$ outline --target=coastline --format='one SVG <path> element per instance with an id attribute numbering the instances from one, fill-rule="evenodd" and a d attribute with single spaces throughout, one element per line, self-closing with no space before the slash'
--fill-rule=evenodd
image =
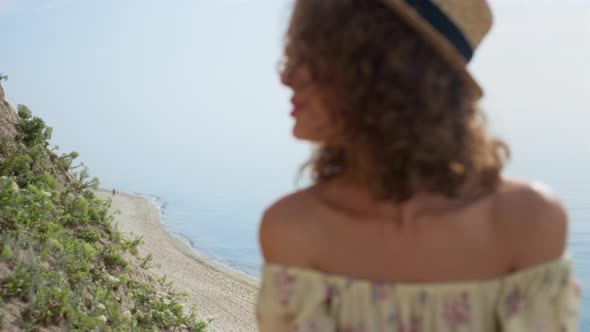
<path id="1" fill-rule="evenodd" d="M 172 281 L 175 290 L 188 293 L 187 306 L 196 305 L 197 315 L 201 318 L 214 318 L 207 331 L 256 331 L 256 326 L 254 310 L 258 285 L 258 281 L 240 272 L 214 262 L 200 255 L 192 248 L 168 231 L 160 221 L 160 215 L 154 204 L 144 197 L 134 194 L 119 192 L 113 196 L 111 191 L 99 190 L 95 193 L 102 199 L 112 199 L 111 212 L 121 232 L 143 237 L 143 244 L 139 247 L 139 251 L 142 256 L 152 253 L 153 258 L 151 271 L 159 276 L 166 274 L 168 281 Z"/>

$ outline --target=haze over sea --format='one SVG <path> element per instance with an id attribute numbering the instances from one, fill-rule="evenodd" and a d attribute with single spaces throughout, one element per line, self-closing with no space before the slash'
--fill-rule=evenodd
<path id="1" fill-rule="evenodd" d="M 289 92 L 280 86 L 275 68 L 281 52 L 281 36 L 287 22 L 291 2 L 286 0 L 120 1 L 81 2 L 64 0 L 0 0 L 0 71 L 10 76 L 4 85 L 9 102 L 26 104 L 54 128 L 53 142 L 64 151 L 77 150 L 94 175 L 101 179 L 102 187 L 157 196 L 165 225 L 206 256 L 257 277 L 261 262 L 256 233 L 261 211 L 274 199 L 296 188 L 297 167 L 306 159 L 310 148 L 290 137 Z M 590 41 L 590 2 L 583 0 L 491 0 L 497 24 L 475 57 L 471 69 L 486 91 L 483 106 L 487 112 L 493 132 L 508 142 L 514 154 L 506 173 L 510 176 L 549 183 L 564 201 L 569 210 L 571 222 L 569 248 L 585 292 L 582 327 L 590 328 L 590 225 Z"/>

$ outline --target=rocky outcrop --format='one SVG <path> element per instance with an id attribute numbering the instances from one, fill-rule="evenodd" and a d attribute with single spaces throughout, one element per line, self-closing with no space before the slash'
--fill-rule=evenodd
<path id="1" fill-rule="evenodd" d="M 14 138 L 17 132 L 16 127 L 18 120 L 17 113 L 5 99 L 4 91 L 0 82 L 0 139 L 5 138 Z"/>

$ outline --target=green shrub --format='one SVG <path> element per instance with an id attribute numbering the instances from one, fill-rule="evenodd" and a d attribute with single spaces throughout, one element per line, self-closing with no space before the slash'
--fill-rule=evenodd
<path id="1" fill-rule="evenodd" d="M 22 264 L 18 264 L 12 274 L 0 280 L 0 289 L 2 296 L 6 298 L 15 297 L 20 297 L 24 300 L 27 300 L 26 295 L 27 297 L 28 290 L 31 285 L 31 274 Z"/>
<path id="2" fill-rule="evenodd" d="M 102 253 L 102 258 L 106 266 L 111 269 L 123 268 L 127 268 L 128 264 L 126 260 L 122 256 L 121 250 L 118 246 L 114 245 L 105 248 Z"/>
<path id="3" fill-rule="evenodd" d="M 71 216 L 74 223 L 81 224 L 85 224 L 90 218 L 88 214 L 89 208 L 88 202 L 81 196 L 77 196 L 70 204 L 66 209 L 66 213 L 67 213 Z"/>
<path id="4" fill-rule="evenodd" d="M 13 257 L 13 253 L 12 249 L 9 244 L 5 243 L 4 243 L 1 254 L 2 259 L 6 261 L 8 261 L 12 259 Z"/>
<path id="5" fill-rule="evenodd" d="M 139 236 L 132 239 L 126 239 L 122 242 L 123 244 L 123 249 L 127 251 L 128 251 L 134 255 L 138 255 L 138 248 L 143 242 L 143 236 Z"/>
<path id="6" fill-rule="evenodd" d="M 145 257 L 141 259 L 141 267 L 146 269 L 151 267 L 151 263 L 153 259 L 153 256 L 150 252 L 149 254 L 145 256 Z"/>
<path id="7" fill-rule="evenodd" d="M 77 231 L 77 237 L 89 243 L 95 243 L 101 239 L 101 234 L 97 229 L 92 227 L 93 226 L 88 226 Z"/>
<path id="8" fill-rule="evenodd" d="M 29 331 L 39 330 L 43 326 L 57 325 L 71 331 L 109 330 L 114 331 L 130 331 L 175 330 L 181 325 L 192 331 L 203 331 L 208 322 L 197 319 L 192 309 L 186 311 L 181 302 L 185 300 L 184 295 L 171 292 L 171 284 L 166 285 L 168 290 L 162 294 L 151 284 L 136 280 L 130 270 L 125 251 L 137 256 L 142 237 L 127 238 L 117 228 L 109 211 L 111 202 L 98 199 L 93 191 L 99 184 L 98 179 L 90 177 L 88 169 L 82 164 L 74 165 L 78 152 L 58 156 L 55 149 L 46 148 L 52 131 L 24 105 L 18 105 L 18 113 L 20 120 L 15 141 L 0 139 L 0 261 L 11 269 L 9 274 L 0 280 L 0 304 L 17 299 L 26 302 L 21 317 L 24 322 L 23 329 Z M 147 268 L 152 258 L 151 254 L 142 258 L 137 257 L 139 265 Z M 2 324 L 2 306 L 0 306 L 0 329 L 5 328 Z"/>

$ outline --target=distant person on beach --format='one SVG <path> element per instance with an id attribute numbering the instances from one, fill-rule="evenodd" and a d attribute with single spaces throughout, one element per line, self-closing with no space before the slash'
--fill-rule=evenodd
<path id="1" fill-rule="evenodd" d="M 492 24 L 492 15 L 486 1 L 296 0 L 287 35 L 281 74 L 282 82 L 293 91 L 294 137 L 314 143 L 316 150 L 308 164 L 313 185 L 283 197 L 266 209 L 260 227 L 260 243 L 265 262 L 257 305 L 257 322 L 261 332 L 312 331 L 369 332 L 388 331 L 577 331 L 580 296 L 566 251 L 567 217 L 562 202 L 544 185 L 506 178 L 502 173 L 510 152 L 506 144 L 490 135 L 478 103 L 484 93 L 465 67 Z"/>
<path id="2" fill-rule="evenodd" d="M 114 196 L 116 193 L 115 189 L 112 190 L 112 195 Z"/>

